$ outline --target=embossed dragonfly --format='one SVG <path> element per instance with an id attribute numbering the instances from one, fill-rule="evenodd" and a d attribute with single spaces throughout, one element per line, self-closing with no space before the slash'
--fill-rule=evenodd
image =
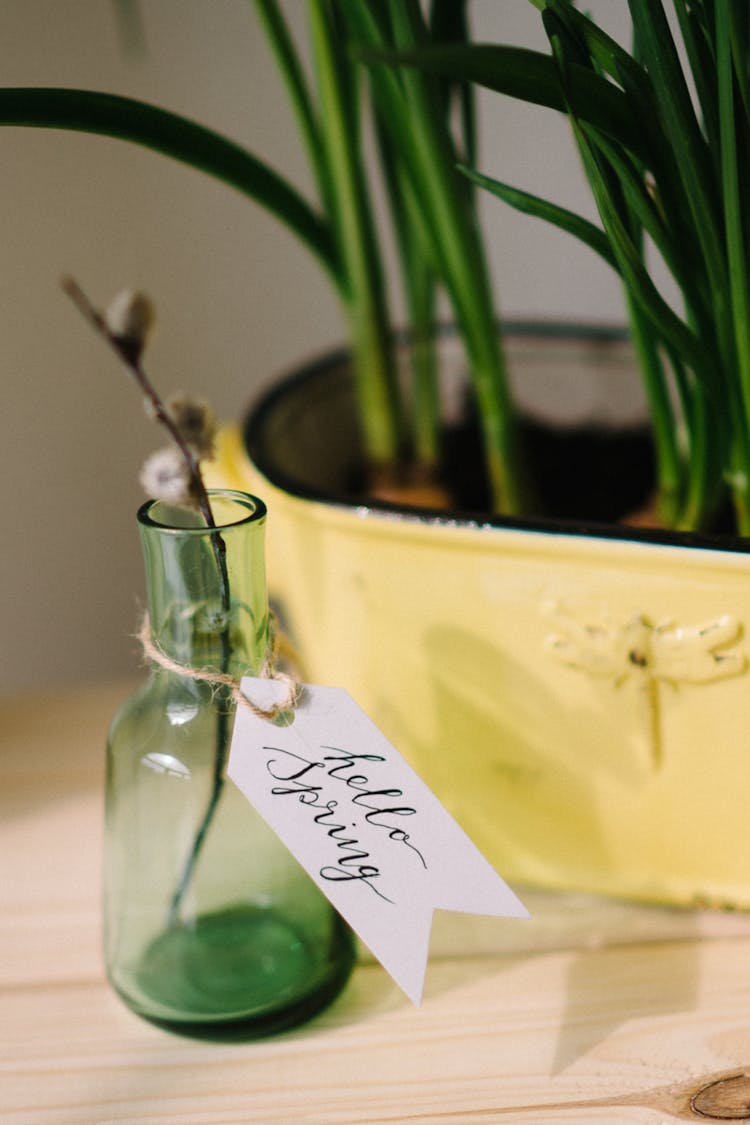
<path id="1" fill-rule="evenodd" d="M 551 609 L 559 623 L 559 630 L 546 638 L 545 645 L 549 652 L 564 664 L 595 676 L 612 680 L 616 688 L 634 678 L 645 705 L 646 736 L 654 769 L 661 767 L 663 755 L 660 703 L 660 685 L 666 684 L 676 687 L 682 684 L 698 685 L 710 683 L 743 673 L 747 663 L 744 654 L 728 650 L 742 637 L 742 625 L 730 615 L 723 615 L 711 621 L 691 626 L 679 625 L 672 621 L 655 624 L 645 615 L 637 613 L 619 624 L 602 621 L 594 623 L 576 620 L 555 606 Z"/>

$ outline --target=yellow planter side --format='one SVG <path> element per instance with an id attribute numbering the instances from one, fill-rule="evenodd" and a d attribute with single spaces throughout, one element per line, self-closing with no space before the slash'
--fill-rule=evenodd
<path id="1" fill-rule="evenodd" d="M 566 535 L 455 525 L 301 500 L 270 485 L 246 459 L 238 429 L 226 430 L 214 482 L 257 492 L 268 504 L 268 565 L 271 590 L 311 681 L 345 687 L 407 756 L 501 873 L 512 881 L 678 903 L 704 902 L 750 909 L 747 802 L 750 795 L 750 555 Z"/>

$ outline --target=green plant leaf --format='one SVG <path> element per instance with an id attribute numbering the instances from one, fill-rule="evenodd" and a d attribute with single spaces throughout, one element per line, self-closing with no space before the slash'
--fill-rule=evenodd
<path id="1" fill-rule="evenodd" d="M 750 64 L 748 57 L 750 50 L 750 12 L 746 4 L 736 3 L 731 5 L 730 12 L 730 34 L 731 48 L 735 74 L 742 100 L 745 118 L 750 119 Z"/>
<path id="2" fill-rule="evenodd" d="M 638 304 L 626 291 L 626 297 L 631 334 L 650 408 L 652 431 L 657 463 L 658 505 L 661 516 L 667 525 L 672 527 L 679 523 L 681 512 L 683 465 L 680 455 L 677 424 L 658 344 L 658 335 Z"/>
<path id="3" fill-rule="evenodd" d="M 425 216 L 425 227 L 429 231 L 433 257 L 449 296 L 465 342 L 482 419 L 485 459 L 496 505 L 511 513 L 521 509 L 523 486 L 518 472 L 512 469 L 519 464 L 518 438 L 497 331 L 495 312 L 481 244 L 463 181 L 455 170 L 455 149 L 429 77 L 417 72 L 400 75 L 388 61 L 400 54 L 385 37 L 372 12 L 378 9 L 366 0 L 346 0 L 342 9 L 352 31 L 359 58 L 368 63 L 373 99 L 411 180 L 414 194 Z M 400 47 L 418 41 L 424 30 L 417 0 L 390 0 L 389 9 L 394 27 L 394 37 Z"/>
<path id="4" fill-rule="evenodd" d="M 702 248 L 714 291 L 720 296 L 726 281 L 722 258 L 720 233 L 717 227 L 718 200 L 709 153 L 698 123 L 672 35 L 660 0 L 628 0 L 643 57 L 653 84 L 665 134 L 679 145 L 678 161 L 687 199 L 693 215 L 695 232 Z"/>
<path id="5" fill-rule="evenodd" d="M 649 193 L 641 175 L 626 153 L 583 122 L 580 127 L 591 143 L 611 167 L 619 183 L 626 201 L 634 216 L 654 242 L 670 271 L 683 289 L 691 290 L 691 281 L 687 266 L 682 257 L 681 248 L 675 241 Z"/>
<path id="6" fill-rule="evenodd" d="M 416 50 L 394 52 L 385 50 L 368 51 L 364 60 L 417 68 L 427 73 L 453 77 L 535 104 L 566 112 L 566 105 L 554 59 L 542 53 L 524 48 L 501 45 L 474 44 L 458 45 L 427 45 Z M 571 104 L 577 116 L 612 136 L 643 158 L 647 158 L 642 132 L 634 126 L 626 96 L 614 84 L 585 67 L 571 65 Z"/>
<path id="7" fill-rule="evenodd" d="M 316 178 L 321 197 L 326 200 L 328 191 L 319 128 L 313 107 L 313 101 L 300 59 L 286 21 L 277 0 L 252 0 L 260 22 L 264 30 L 289 96 L 290 102 Z"/>
<path id="8" fill-rule="evenodd" d="M 709 146 L 713 151 L 718 145 L 718 119 L 716 93 L 716 60 L 713 42 L 709 39 L 708 30 L 704 21 L 698 11 L 690 0 L 675 0 L 674 5 L 689 65 L 690 72 L 696 91 L 703 119 L 703 125 Z"/>
<path id="9" fill-rule="evenodd" d="M 312 209 L 294 187 L 253 154 L 219 134 L 184 117 L 137 100 L 103 93 L 63 88 L 1 88 L 0 93 L 0 124 L 70 130 L 102 135 L 136 143 L 207 173 L 235 188 L 266 208 L 290 228 L 313 252 L 339 286 L 341 282 L 340 266 L 327 224 Z"/>
<path id="10" fill-rule="evenodd" d="M 432 0 L 429 24 L 429 40 L 434 43 L 454 43 L 467 44 L 470 38 L 467 14 L 468 0 Z M 457 92 L 460 106 L 462 143 L 464 159 L 470 163 L 474 163 L 477 150 L 477 130 L 474 88 L 472 84 L 467 82 L 455 82 L 448 80 L 447 87 L 446 109 L 450 111 L 451 92 Z"/>
<path id="11" fill-rule="evenodd" d="M 327 0 L 308 0 L 311 46 L 317 82 L 321 119 L 321 138 L 331 192 L 331 220 L 345 277 L 344 303 L 349 317 L 355 360 L 356 384 L 367 451 L 374 464 L 396 464 L 402 449 L 403 430 L 395 368 L 392 358 L 383 273 L 360 148 L 359 103 L 353 92 L 354 79 L 337 37 L 336 16 Z"/>
<path id="12" fill-rule="evenodd" d="M 743 227 L 745 208 L 741 197 L 735 104 L 742 104 L 735 96 L 735 79 L 730 42 L 730 0 L 716 0 L 717 40 L 717 63 L 719 87 L 719 107 L 722 183 L 725 224 L 726 250 L 729 273 L 731 305 L 734 324 L 734 359 L 737 365 L 738 380 L 745 424 L 739 426 L 739 438 L 744 454 L 743 470 L 748 478 L 745 500 L 747 504 L 750 493 L 750 290 L 745 252 L 746 236 Z"/>
<path id="13" fill-rule="evenodd" d="M 573 120 L 576 136 L 599 212 L 613 252 L 624 280 L 630 292 L 656 329 L 685 359 L 690 365 L 699 370 L 704 366 L 704 356 L 700 341 L 664 300 L 646 269 L 640 254 L 610 193 L 607 181 L 599 168 L 596 153 L 583 129 Z"/>
<path id="14" fill-rule="evenodd" d="M 579 38 L 596 66 L 619 83 L 623 72 L 628 72 L 631 76 L 631 80 L 638 80 L 649 86 L 647 73 L 636 62 L 630 54 L 608 35 L 590 18 L 579 10 L 568 0 L 547 0 L 543 13 L 543 19 L 549 14 L 553 14 L 570 32 Z"/>
<path id="15" fill-rule="evenodd" d="M 433 471 L 439 463 L 440 437 L 440 419 L 437 362 L 434 333 L 437 280 L 431 246 L 422 210 L 414 196 L 412 182 L 403 165 L 400 154 L 393 144 L 390 132 L 375 108 L 374 120 L 380 167 L 387 196 L 398 255 L 412 343 L 411 358 L 411 381 L 413 402 L 412 441 L 413 455 L 419 464 Z"/>
<path id="16" fill-rule="evenodd" d="M 521 503 L 520 478 L 511 471 L 519 464 L 518 435 L 511 405 L 504 359 L 499 343 L 489 277 L 474 216 L 468 204 L 465 182 L 454 169 L 457 161 L 452 137 L 435 98 L 435 76 L 408 68 L 403 77 L 411 135 L 408 151 L 413 159 L 412 172 L 415 191 L 430 220 L 429 227 L 436 260 L 462 330 L 480 411 L 485 458 L 496 504 L 509 512 L 518 511 Z M 420 49 L 428 37 L 418 0 L 389 0 L 395 43 L 401 49 Z"/>
<path id="17" fill-rule="evenodd" d="M 595 251 L 605 262 L 619 273 L 619 267 L 615 259 L 605 232 L 589 221 L 578 215 L 549 201 L 496 180 L 464 165 L 458 165 L 459 169 L 475 183 L 498 197 L 518 211 L 544 220 L 572 235 Z"/>

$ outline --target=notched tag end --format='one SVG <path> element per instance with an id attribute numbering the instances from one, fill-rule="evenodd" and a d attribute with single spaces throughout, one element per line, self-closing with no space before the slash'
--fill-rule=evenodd
<path id="1" fill-rule="evenodd" d="M 227 772 L 335 907 L 415 1004 L 420 1004 L 434 908 L 512 917 L 527 916 L 525 908 L 434 795 L 350 696 L 341 689 L 308 685 L 293 714 L 293 726 L 258 718 L 250 708 L 238 707 Z M 253 707 L 267 710 L 288 699 L 286 685 L 270 679 L 244 678 L 240 689 Z"/>

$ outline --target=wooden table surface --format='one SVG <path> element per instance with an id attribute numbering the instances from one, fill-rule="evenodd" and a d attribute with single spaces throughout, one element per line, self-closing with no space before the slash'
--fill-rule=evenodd
<path id="1" fill-rule="evenodd" d="M 534 917 L 524 922 L 441 915 L 436 917 L 423 1006 L 414 1009 L 382 969 L 364 957 L 346 990 L 328 1010 L 298 1030 L 252 1043 L 220 1045 L 179 1038 L 143 1022 L 124 1007 L 105 982 L 101 961 L 99 904 L 103 746 L 108 719 L 127 689 L 121 685 L 69 691 L 56 696 L 0 701 L 0 1122 L 11 1125 L 52 1125 L 280 1123 L 284 1125 L 486 1125 L 490 1123 L 658 1123 L 750 1118 L 750 1079 L 739 1078 L 750 1065 L 750 917 L 632 906 L 580 896 L 520 891 Z"/>

